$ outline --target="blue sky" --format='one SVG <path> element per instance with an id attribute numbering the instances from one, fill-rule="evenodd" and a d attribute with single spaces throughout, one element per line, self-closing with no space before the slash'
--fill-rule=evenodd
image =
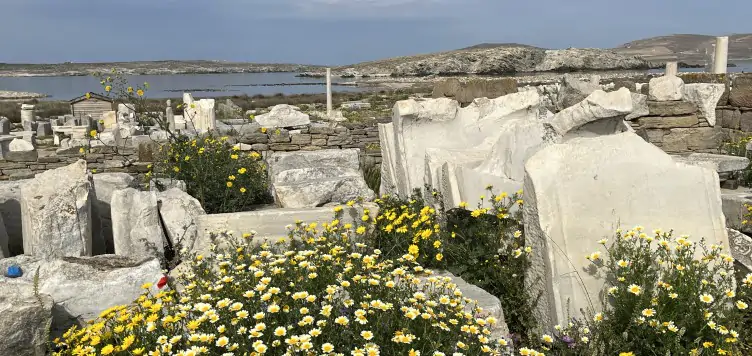
<path id="1" fill-rule="evenodd" d="M 752 0 L 637 0 L 625 1 L 603 0 L 235 0 L 0 0 L 0 62 L 21 63 L 89 62 L 176 59 L 213 59 L 237 61 L 339 65 L 382 58 L 460 48 L 483 42 L 516 42 L 551 48 L 582 47 L 613 47 L 635 39 L 677 33 L 693 33 L 717 35 L 752 32 L 749 17 L 752 13 Z"/>

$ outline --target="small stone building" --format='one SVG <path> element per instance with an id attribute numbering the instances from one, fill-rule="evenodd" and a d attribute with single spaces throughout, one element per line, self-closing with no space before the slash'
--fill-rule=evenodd
<path id="1" fill-rule="evenodd" d="M 95 120 L 100 120 L 105 112 L 114 110 L 113 107 L 113 99 L 94 93 L 89 93 L 88 98 L 86 94 L 69 101 L 71 108 L 71 114 L 77 118 L 83 118 L 89 115 Z"/>

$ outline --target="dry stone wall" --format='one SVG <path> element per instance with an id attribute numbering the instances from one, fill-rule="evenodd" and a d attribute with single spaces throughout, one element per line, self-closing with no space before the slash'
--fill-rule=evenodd
<path id="1" fill-rule="evenodd" d="M 381 152 L 379 144 L 378 122 L 390 121 L 388 118 L 371 123 L 340 123 L 335 127 L 316 123 L 296 129 L 268 129 L 263 132 L 242 133 L 233 139 L 241 145 L 241 149 L 268 153 L 275 152 L 308 151 L 327 149 L 341 149 L 358 148 L 361 168 L 379 167 L 381 162 Z M 25 157 L 21 156 L 4 160 L 0 159 L 0 181 L 32 178 L 37 174 L 48 170 L 62 167 L 82 159 L 86 160 L 88 166 L 96 172 L 124 172 L 141 178 L 149 169 L 148 165 L 152 162 L 158 146 L 154 141 L 147 140 L 143 142 L 114 148 L 105 146 L 93 147 L 84 155 L 79 152 L 77 147 L 69 150 L 56 150 L 56 147 L 37 147 L 38 155 Z"/>

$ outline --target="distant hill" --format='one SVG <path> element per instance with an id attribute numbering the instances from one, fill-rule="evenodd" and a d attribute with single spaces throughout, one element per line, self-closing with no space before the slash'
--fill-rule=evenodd
<path id="1" fill-rule="evenodd" d="M 703 63 L 706 59 L 706 51 L 712 51 L 715 40 L 715 36 L 691 34 L 673 34 L 675 35 L 653 37 L 634 41 L 624 44 L 614 49 L 616 51 L 623 54 L 640 56 L 650 61 L 657 61 L 676 60 L 688 63 Z M 736 34 L 729 36 L 729 60 L 737 60 L 752 59 L 752 34 Z"/>
<path id="2" fill-rule="evenodd" d="M 471 46 L 460 49 L 461 50 L 483 49 L 494 48 L 505 48 L 518 47 L 529 48 L 542 49 L 542 48 L 534 46 L 524 44 L 514 43 L 482 43 Z"/>

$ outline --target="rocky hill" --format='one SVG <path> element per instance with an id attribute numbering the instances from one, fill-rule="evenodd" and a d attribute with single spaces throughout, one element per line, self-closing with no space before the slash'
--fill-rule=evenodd
<path id="1" fill-rule="evenodd" d="M 277 72 L 297 72 L 311 70 L 316 70 L 319 66 L 292 64 L 272 64 L 203 60 L 167 60 L 161 61 L 118 62 L 102 63 L 76 63 L 40 64 L 16 64 L 0 63 L 0 77 L 5 76 L 72 76 L 91 75 L 96 73 L 109 72 L 113 67 L 126 74 L 143 75 L 224 73 L 254 73 Z"/>
<path id="2" fill-rule="evenodd" d="M 688 63 L 697 64 L 702 64 L 705 60 L 706 50 L 711 51 L 715 42 L 715 36 L 700 35 L 692 34 L 674 34 L 674 35 L 654 37 L 633 41 L 622 45 L 614 49 L 616 52 L 627 55 L 633 55 L 640 56 L 651 61 L 655 61 L 676 60 Z M 737 34 L 729 36 L 729 60 L 735 60 L 752 59 L 752 34 Z"/>
<path id="3" fill-rule="evenodd" d="M 348 74 L 355 73 L 371 75 L 377 74 L 399 76 L 456 75 L 476 74 L 481 75 L 494 75 L 518 73 L 618 70 L 649 69 L 650 63 L 641 58 L 632 55 L 619 53 L 605 49 L 571 49 L 551 50 L 521 45 L 491 44 L 483 44 L 464 49 L 428 54 L 391 58 L 335 68 L 335 74 Z"/>

